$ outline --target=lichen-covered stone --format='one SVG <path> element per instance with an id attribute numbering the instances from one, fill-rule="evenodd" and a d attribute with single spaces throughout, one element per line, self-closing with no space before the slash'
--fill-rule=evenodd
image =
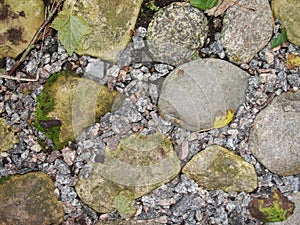
<path id="1" fill-rule="evenodd" d="M 124 198 L 124 192 L 129 196 L 133 193 L 134 199 L 138 198 L 154 189 L 164 183 L 168 182 L 176 176 L 180 171 L 180 162 L 175 152 L 169 139 L 160 133 L 157 133 L 150 136 L 144 136 L 139 134 L 135 134 L 121 140 L 116 150 L 111 150 L 107 147 L 105 151 L 104 162 L 89 162 L 87 166 L 93 170 L 87 176 L 84 168 L 80 173 L 79 179 L 75 188 L 82 201 L 98 212 L 105 213 L 117 208 L 121 213 L 125 214 L 129 210 L 132 214 L 129 198 Z M 123 199 L 125 202 L 119 202 Z"/>
<path id="2" fill-rule="evenodd" d="M 236 110 L 245 101 L 245 92 L 247 88 L 247 82 L 249 75 L 244 71 L 232 64 L 219 59 L 206 59 L 204 60 L 195 60 L 185 64 L 181 65 L 169 74 L 165 80 L 161 89 L 158 105 L 161 112 L 166 116 L 175 118 L 175 122 L 177 122 L 184 127 L 193 131 L 205 130 L 213 128 L 214 124 L 215 118 L 221 114 L 227 115 L 227 110 Z"/>
<path id="3" fill-rule="evenodd" d="M 0 152 L 9 150 L 10 149 L 14 146 L 13 145 L 19 142 L 18 136 L 13 130 L 10 126 L 8 126 L 5 120 L 6 119 L 0 118 Z"/>
<path id="4" fill-rule="evenodd" d="M 54 185 L 52 180 L 43 172 L 34 172 L 23 175 L 16 175 L 0 180 L 0 225 L 32 224 L 47 225 L 51 224 L 56 225 L 60 224 L 64 218 L 64 211 L 62 206 L 62 202 L 58 201 L 54 193 Z"/>
<path id="5" fill-rule="evenodd" d="M 286 28 L 288 40 L 292 43 L 296 45 L 300 46 L 300 13 L 299 15 L 300 7 L 300 1 L 298 0 L 273 0 L 272 3 L 272 9 L 276 18 L 279 18 L 281 23 L 282 27 Z"/>
<path id="6" fill-rule="evenodd" d="M 258 52 L 266 45 L 267 45 L 273 33 L 273 20 L 272 11 L 268 0 L 240 0 L 238 3 L 232 6 L 227 10 L 223 19 L 223 27 L 221 33 L 221 37 L 220 41 L 225 49 L 225 52 L 231 62 L 238 64 L 245 63 L 249 62 L 255 55 Z"/>
<path id="7" fill-rule="evenodd" d="M 226 149 L 220 146 L 213 145 L 200 152 L 191 159 L 186 165 L 183 169 L 182 172 L 186 174 L 197 182 L 199 186 L 201 186 L 209 190 L 223 190 L 227 192 L 231 192 L 235 191 L 242 192 L 250 192 L 254 191 L 257 186 L 257 178 L 255 170 L 253 166 L 245 161 L 241 157 Z"/>
<path id="8" fill-rule="evenodd" d="M 62 144 L 75 138 L 83 131 L 83 129 L 91 125 L 98 119 L 111 109 L 115 98 L 117 96 L 117 92 L 108 90 L 108 88 L 90 79 L 84 78 L 79 78 L 76 74 L 65 71 L 54 75 L 47 82 L 41 95 L 37 98 L 38 103 L 36 113 L 36 119 L 35 124 L 37 128 L 46 134 L 49 138 L 53 140 L 57 148 L 60 148 Z M 54 119 L 61 121 L 61 126 L 48 127 L 42 126 L 41 121 L 53 120 Z"/>
<path id="9" fill-rule="evenodd" d="M 299 150 L 300 146 L 300 131 L 300 91 L 295 92 L 287 92 L 277 97 L 264 109 L 258 114 L 250 131 L 250 150 L 257 159 L 260 162 L 268 169 L 274 173 L 282 176 L 286 176 L 300 173 L 300 154 Z"/>
<path id="10" fill-rule="evenodd" d="M 277 222 L 286 220 L 290 215 L 292 215 L 295 208 L 295 204 L 287 199 L 281 192 L 276 189 L 273 189 L 270 197 L 258 199 L 252 199 L 250 203 L 249 204 L 249 210 L 252 216 L 264 222 Z"/>
<path id="11" fill-rule="evenodd" d="M 197 48 L 202 47 L 202 46 L 207 35 L 208 28 L 207 19 L 201 11 L 191 6 L 187 3 L 180 3 L 176 2 L 159 10 L 154 16 L 153 20 L 149 23 L 147 38 L 147 45 L 151 54 L 152 54 L 153 60 L 170 64 L 178 65 L 191 59 Z"/>
<path id="12" fill-rule="evenodd" d="M 4 57 L 10 57 L 14 58 L 18 56 L 22 52 L 23 52 L 44 20 L 44 0 L 2 0 L 0 3 L 0 59 Z"/>
<path id="13" fill-rule="evenodd" d="M 134 29 L 142 1 L 143 0 L 122 0 L 124 1 L 116 0 L 85 0 L 77 1 L 71 0 L 76 3 L 73 9 L 74 15 L 82 16 L 90 26 L 90 33 L 84 37 L 80 44 L 75 51 L 79 54 L 85 54 L 97 57 L 106 60 L 117 61 L 117 57 L 120 51 L 123 50 L 131 39 L 130 30 Z"/>

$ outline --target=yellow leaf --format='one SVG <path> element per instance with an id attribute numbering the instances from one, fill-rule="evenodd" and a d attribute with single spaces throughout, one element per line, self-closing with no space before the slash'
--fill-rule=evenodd
<path id="1" fill-rule="evenodd" d="M 234 117 L 234 110 L 227 110 L 227 114 L 226 115 L 224 114 L 220 115 L 222 114 L 216 116 L 214 122 L 214 128 L 220 128 L 225 126 L 231 122 Z"/>
<path id="2" fill-rule="evenodd" d="M 299 66 L 300 66 L 300 57 L 298 55 L 294 54 L 290 54 L 287 58 L 287 60 L 286 65 L 288 69 L 294 69 Z"/>

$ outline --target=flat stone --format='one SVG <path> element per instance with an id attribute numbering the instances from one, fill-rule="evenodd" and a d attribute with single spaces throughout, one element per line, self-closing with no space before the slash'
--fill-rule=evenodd
<path id="1" fill-rule="evenodd" d="M 16 58 L 19 54 L 23 52 L 44 20 L 44 0 L 28 0 L 25 2 L 20 3 L 19 1 L 11 0 L 2 0 L 0 4 L 0 59 L 5 57 L 9 57 Z"/>
<path id="2" fill-rule="evenodd" d="M 300 217 L 300 193 L 299 191 L 295 197 L 294 195 L 293 203 L 294 201 L 295 205 L 294 213 L 284 221 L 280 222 L 268 223 L 265 224 L 270 225 L 299 225 Z"/>
<path id="3" fill-rule="evenodd" d="M 239 3 L 232 6 L 227 10 L 223 19 L 223 27 L 221 33 L 221 37 L 220 41 L 225 49 L 225 52 L 230 61 L 237 64 L 248 63 L 263 47 L 267 45 L 271 38 L 273 33 L 273 20 L 272 11 L 268 0 L 241 0 Z"/>
<path id="4" fill-rule="evenodd" d="M 0 119 L 0 153 L 4 151 L 6 151 L 12 148 L 14 144 L 18 143 L 19 141 L 18 135 L 16 134 L 15 133 L 12 127 L 11 127 L 6 123 L 5 119 L 1 118 Z"/>
<path id="5" fill-rule="evenodd" d="M 134 29 L 142 1 L 143 0 L 126 0 L 122 1 L 116 0 L 83 0 L 79 2 L 77 0 L 73 9 L 74 15 L 83 16 L 90 26 L 90 33 L 84 37 L 80 44 L 75 51 L 77 53 L 81 55 L 85 54 L 106 60 L 110 60 L 116 62 L 118 55 L 121 50 L 124 50 L 131 38 L 130 30 Z"/>
<path id="6" fill-rule="evenodd" d="M 227 110 L 236 110 L 245 101 L 245 92 L 247 88 L 247 81 L 249 76 L 247 73 L 231 63 L 218 59 L 214 59 L 199 60 L 195 60 L 185 64 L 181 65 L 169 74 L 165 80 L 162 87 L 159 99 L 158 106 L 160 110 L 163 114 L 173 118 L 181 125 L 186 128 L 193 131 L 212 129 L 216 117 L 221 114 L 227 115 Z"/>
<path id="7" fill-rule="evenodd" d="M 250 132 L 250 150 L 257 159 L 260 162 L 268 169 L 272 172 L 282 176 L 286 176 L 300 173 L 300 155 L 299 151 L 300 145 L 300 135 L 299 131 L 300 127 L 300 91 L 295 92 L 287 92 L 277 97 L 264 109 L 259 113 L 255 120 L 252 128 Z"/>
<path id="8" fill-rule="evenodd" d="M 192 7 L 187 3 L 183 3 L 175 2 L 161 9 L 155 14 L 153 20 L 149 23 L 147 38 L 147 45 L 154 61 L 162 62 L 175 65 L 178 65 L 191 59 L 197 48 L 202 47 L 208 31 L 207 19 L 201 11 L 196 8 Z"/>
<path id="9" fill-rule="evenodd" d="M 273 0 L 272 3 L 272 8 L 275 17 L 280 19 L 281 25 L 281 26 L 286 28 L 288 40 L 292 43 L 296 45 L 300 46 L 300 13 L 299 15 L 300 7 L 300 2 L 297 0 Z"/>
<path id="10" fill-rule="evenodd" d="M 39 97 L 36 113 L 36 120 L 35 124 L 38 129 L 48 135 L 48 138 L 53 139 L 57 148 L 60 148 L 63 143 L 73 140 L 83 131 L 83 129 L 94 124 L 96 119 L 97 120 L 107 112 L 111 110 L 114 100 L 117 95 L 117 91 L 111 91 L 106 87 L 90 79 L 84 78 L 79 78 L 76 74 L 68 72 L 64 72 L 53 75 L 47 82 L 42 93 Z M 46 127 L 41 126 L 40 121 L 54 120 L 52 119 L 57 119 L 62 122 L 59 129 L 56 127 Z"/>
<path id="11" fill-rule="evenodd" d="M 227 192 L 231 192 L 235 191 L 240 192 L 251 192 L 255 190 L 257 186 L 257 178 L 255 170 L 253 165 L 246 162 L 243 158 L 224 148 L 220 146 L 213 145 L 200 152 L 191 159 L 181 171 L 196 181 L 198 185 L 203 187 L 209 190 L 223 190 Z"/>
<path id="12" fill-rule="evenodd" d="M 107 147 L 105 151 L 104 163 L 90 162 L 87 165 L 93 170 L 87 174 L 84 169 L 81 170 L 78 182 L 75 187 L 78 194 L 83 202 L 98 212 L 104 213 L 109 212 L 116 208 L 121 214 L 134 213 L 131 207 L 131 202 L 161 185 L 173 179 L 180 171 L 180 162 L 173 148 L 170 140 L 159 132 L 151 136 L 146 136 L 138 134 L 131 135 L 125 139 L 121 139 L 117 149 L 112 150 Z M 130 200 L 130 194 L 134 197 Z"/>
<path id="13" fill-rule="evenodd" d="M 34 172 L 23 175 L 15 175 L 0 179 L 0 224 L 10 225 L 21 224 L 50 224 L 57 225 L 63 222 L 64 216 L 64 211 L 62 206 L 62 202 L 58 201 L 54 193 L 54 185 L 52 180 L 44 172 Z"/>

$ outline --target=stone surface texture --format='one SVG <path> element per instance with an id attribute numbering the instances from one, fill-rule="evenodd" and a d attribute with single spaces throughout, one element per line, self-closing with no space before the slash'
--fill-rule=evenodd
<path id="1" fill-rule="evenodd" d="M 17 175 L 11 176 L 0 182 L 0 225 L 32 224 L 49 225 L 49 224 L 58 225 L 64 220 L 64 213 L 62 205 L 62 202 L 58 201 L 56 196 L 54 194 L 54 185 L 52 180 L 43 172 L 34 172 L 23 175 Z"/>
<path id="2" fill-rule="evenodd" d="M 270 225 L 298 225 L 300 220 L 300 193 L 298 192 L 296 196 L 294 196 L 293 202 L 295 203 L 295 207 L 294 212 L 291 216 L 287 218 L 287 220 L 281 222 L 267 223 L 265 224 Z"/>
<path id="3" fill-rule="evenodd" d="M 99 84 L 91 79 L 84 78 L 80 78 L 75 74 L 68 72 L 62 72 L 64 73 L 54 75 L 53 80 L 46 84 L 40 99 L 39 100 L 38 108 L 43 111 L 38 114 L 46 114 L 48 119 L 58 119 L 61 121 L 62 125 L 59 132 L 59 141 L 62 142 L 72 140 L 80 134 L 83 129 L 93 124 L 94 122 L 111 109 L 117 92 L 115 91 L 109 91 L 107 87 Z M 49 102 L 51 99 L 54 105 L 53 108 L 45 107 Z"/>
<path id="4" fill-rule="evenodd" d="M 250 132 L 250 149 L 253 155 L 268 169 L 272 172 L 282 176 L 286 176 L 300 173 L 300 155 L 299 151 L 300 143 L 300 135 L 299 131 L 300 127 L 300 91 L 295 92 L 287 92 L 275 98 L 268 107 L 262 110 L 255 119 L 253 126 Z"/>
<path id="5" fill-rule="evenodd" d="M 0 59 L 6 57 L 10 57 L 14 58 L 18 56 L 22 52 L 23 52 L 44 20 L 44 1 L 40 0 L 21 0 L 17 1 L 11 0 L 5 0 L 0 2 Z"/>
<path id="6" fill-rule="evenodd" d="M 206 59 L 204 60 L 196 60 L 180 66 L 170 73 L 165 80 L 162 87 L 158 105 L 161 112 L 167 116 L 174 117 L 176 122 L 188 129 L 195 131 L 210 129 L 213 127 L 215 118 L 221 114 L 226 115 L 227 110 L 236 110 L 245 100 L 245 92 L 247 88 L 247 80 L 249 76 L 247 73 L 234 65 L 225 61 L 217 59 Z"/>
<path id="7" fill-rule="evenodd" d="M 163 8 L 156 13 L 148 28 L 147 41 L 148 48 L 152 55 L 154 61 L 162 62 L 177 65 L 190 60 L 198 47 L 202 47 L 208 31 L 207 19 L 201 11 L 191 6 L 187 3 L 173 3 L 168 6 Z"/>
<path id="8" fill-rule="evenodd" d="M 89 23 L 91 32 L 83 38 L 79 47 L 75 51 L 76 53 L 89 55 L 106 60 L 117 61 L 117 57 L 120 51 L 124 49 L 130 40 L 130 30 L 134 28 L 137 17 L 141 6 L 142 0 L 126 0 L 122 1 L 116 0 L 83 0 L 75 4 L 73 11 L 75 15 L 82 16 Z"/>
<path id="9" fill-rule="evenodd" d="M 268 0 L 242 0 L 238 2 L 240 3 L 232 6 L 227 10 L 223 19 L 223 27 L 221 33 L 221 42 L 225 50 L 226 54 L 230 61 L 237 64 L 246 63 L 250 61 L 255 55 L 255 54 L 265 46 L 266 46 L 272 36 L 273 30 L 273 20 L 272 11 Z"/>
<path id="10" fill-rule="evenodd" d="M 162 184 L 167 182 L 174 178 L 180 171 L 180 162 L 174 150 L 170 141 L 163 134 L 157 133 L 150 136 L 146 136 L 135 134 L 121 140 L 117 148 L 113 151 L 106 147 L 104 158 L 104 162 L 90 162 L 87 167 L 82 169 L 78 183 L 76 185 L 76 190 L 82 201 L 98 212 L 109 212 L 115 208 L 121 211 L 121 208 L 117 208 L 116 199 L 120 197 L 120 193 L 126 193 L 127 196 L 130 196 L 129 191 L 133 194 L 134 199 L 138 198 L 149 192 Z M 125 202 L 129 203 L 128 197 Z M 125 205 L 121 204 L 119 201 L 118 205 Z M 95 158 L 102 158 L 100 156 Z"/>
<path id="11" fill-rule="evenodd" d="M 296 45 L 300 46 L 300 13 L 299 15 L 300 7 L 300 2 L 297 0 L 273 0 L 272 3 L 272 8 L 275 17 L 280 19 L 281 23 L 282 26 L 286 28 L 288 39 L 290 42 Z"/>
<path id="12" fill-rule="evenodd" d="M 2 151 L 6 151 L 13 147 L 13 145 L 19 141 L 18 139 L 18 135 L 16 135 L 12 128 L 6 123 L 5 119 L 1 118 L 0 119 L 0 154 Z"/>
<path id="13" fill-rule="evenodd" d="M 237 191 L 238 192 L 250 192 L 254 191 L 257 186 L 257 178 L 254 166 L 247 162 L 243 160 L 243 158 L 224 148 L 220 146 L 214 145 L 207 148 L 196 155 L 186 164 L 182 171 L 184 173 L 196 181 L 198 185 L 203 187 L 209 190 L 223 190 L 227 192 Z"/>

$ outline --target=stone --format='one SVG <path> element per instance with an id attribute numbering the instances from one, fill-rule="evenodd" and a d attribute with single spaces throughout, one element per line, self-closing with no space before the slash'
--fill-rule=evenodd
<path id="1" fill-rule="evenodd" d="M 122 1 L 116 0 L 83 0 L 79 2 L 76 1 L 73 11 L 74 15 L 81 16 L 87 21 L 90 27 L 90 33 L 84 36 L 81 42 L 75 51 L 77 53 L 81 55 L 88 55 L 103 59 L 104 60 L 108 60 L 116 62 L 119 52 L 124 49 L 131 39 L 130 30 L 134 29 L 137 17 L 141 6 L 142 0 L 126 0 Z"/>
<path id="2" fill-rule="evenodd" d="M 245 101 L 245 92 L 247 88 L 249 74 L 232 64 L 223 60 L 210 58 L 212 59 L 196 60 L 192 61 L 186 64 L 181 65 L 169 74 L 162 85 L 158 106 L 163 115 L 173 118 L 180 125 L 192 131 L 196 131 L 205 130 L 213 128 L 216 117 L 220 115 L 226 115 L 228 110 L 232 110 L 236 111 L 240 105 Z"/>
<path id="3" fill-rule="evenodd" d="M 157 225 L 162 223 L 158 223 L 154 221 L 150 221 L 150 222 L 144 220 L 140 221 L 132 219 L 130 220 L 120 219 L 116 219 L 118 220 L 110 221 L 99 221 L 95 224 L 98 225 Z"/>
<path id="4" fill-rule="evenodd" d="M 193 157 L 185 166 L 181 171 L 197 182 L 199 186 L 201 186 L 209 190 L 223 190 L 227 192 L 251 192 L 255 190 L 257 186 L 257 176 L 253 165 L 243 160 L 243 158 L 224 148 L 220 146 L 213 145 L 200 152 Z"/>
<path id="5" fill-rule="evenodd" d="M 223 19 L 223 27 L 221 33 L 221 37 L 220 41 L 225 49 L 225 52 L 230 61 L 237 64 L 248 63 L 262 48 L 268 44 L 272 36 L 273 32 L 273 20 L 272 11 L 268 0 L 242 0 L 238 2 L 240 3 L 232 6 L 227 10 Z"/>
<path id="6" fill-rule="evenodd" d="M 133 134 L 125 139 L 121 139 L 117 149 L 112 150 L 107 147 L 105 150 L 104 162 L 88 162 L 87 170 L 93 169 L 86 174 L 85 168 L 81 170 L 78 181 L 75 187 L 78 194 L 83 202 L 98 212 L 105 213 L 109 212 L 116 208 L 122 214 L 133 213 L 131 199 L 133 194 L 133 200 L 142 196 L 161 185 L 173 179 L 180 171 L 180 161 L 177 156 L 169 139 L 165 136 L 158 132 L 150 136 L 146 136 L 139 134 Z"/>
<path id="7" fill-rule="evenodd" d="M 37 100 L 38 104 L 35 114 L 36 116 L 36 120 L 34 124 L 37 128 L 39 130 L 45 133 L 47 137 L 53 140 L 57 149 L 61 148 L 64 143 L 74 139 L 87 127 L 94 124 L 95 120 L 99 120 L 105 113 L 110 111 L 115 99 L 117 95 L 117 91 L 110 91 L 107 86 L 104 86 L 90 79 L 78 77 L 75 73 L 65 71 L 54 75 L 53 75 L 44 86 L 44 90 Z M 61 123 L 54 124 L 59 126 L 48 127 L 42 126 L 42 121 L 55 121 L 57 120 Z"/>
<path id="8" fill-rule="evenodd" d="M 18 143 L 19 141 L 18 135 L 16 134 L 15 133 L 12 127 L 11 127 L 7 124 L 5 119 L 1 118 L 0 119 L 0 153 L 4 151 L 6 151 L 12 148 L 14 144 Z"/>
<path id="9" fill-rule="evenodd" d="M 288 40 L 292 43 L 296 45 L 300 46 L 300 32 L 299 28 L 300 24 L 300 17 L 299 13 L 300 9 L 300 2 L 297 0 L 273 0 L 272 3 L 272 9 L 275 17 L 280 19 L 281 25 L 281 26 L 286 28 Z"/>
<path id="10" fill-rule="evenodd" d="M 159 10 L 154 16 L 148 27 L 148 33 L 146 37 L 147 38 L 146 42 L 154 61 L 177 65 L 190 60 L 198 48 L 202 47 L 206 38 L 208 30 L 208 23 L 206 18 L 202 12 L 196 8 L 192 7 L 189 3 L 183 3 L 175 2 Z"/>
<path id="11" fill-rule="evenodd" d="M 24 0 L 20 1 L 10 0 L 2 0 L 0 3 L 0 59 L 5 57 L 9 57 L 16 58 L 19 54 L 23 52 L 44 20 L 44 15 L 45 9 L 43 0 Z"/>
<path id="12" fill-rule="evenodd" d="M 300 127 L 300 91 L 295 92 L 287 92 L 277 97 L 264 109 L 258 114 L 250 131 L 250 138 L 249 149 L 259 162 L 263 164 L 266 168 L 272 172 L 282 176 L 287 176 L 300 173 L 300 155 L 299 151 L 300 143 L 300 135 L 299 131 Z"/>
<path id="13" fill-rule="evenodd" d="M 265 224 L 268 225 L 298 225 L 300 220 L 300 193 L 299 191 L 295 197 L 294 195 L 293 203 L 294 201 L 295 205 L 294 213 L 284 221 L 280 222 L 268 223 Z"/>
<path id="14" fill-rule="evenodd" d="M 45 225 L 49 224 L 58 225 L 62 223 L 64 218 L 64 211 L 62 206 L 62 202 L 58 201 L 56 196 L 54 194 L 54 185 L 52 179 L 42 172 L 32 172 L 22 175 L 14 175 L 0 179 L 0 224 L 6 225 L 25 224 L 41 224 Z"/>
<path id="15" fill-rule="evenodd" d="M 270 197 L 262 198 L 259 199 L 257 198 L 252 199 L 249 204 L 249 211 L 252 216 L 264 222 L 277 222 L 286 220 L 289 216 L 293 214 L 295 208 L 295 204 L 287 199 L 281 192 L 276 189 L 273 189 Z"/>

